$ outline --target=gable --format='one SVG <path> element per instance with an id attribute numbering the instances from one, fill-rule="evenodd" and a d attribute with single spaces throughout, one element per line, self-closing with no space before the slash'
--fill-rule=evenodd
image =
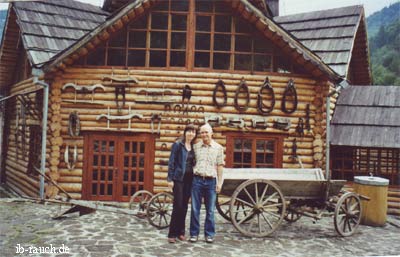
<path id="1" fill-rule="evenodd" d="M 226 3 L 203 4 L 196 4 L 196 11 L 191 13 L 189 5 L 170 5 L 162 3 L 146 11 L 142 17 L 127 24 L 120 31 L 110 34 L 110 38 L 87 55 L 84 61 L 78 60 L 79 65 L 115 66 L 126 67 L 166 68 L 192 70 L 209 69 L 223 71 L 279 72 L 300 72 L 302 67 L 293 67 L 292 62 L 271 40 L 266 38 L 242 17 L 234 14 L 226 7 Z"/>
<path id="2" fill-rule="evenodd" d="M 335 82 L 342 80 L 333 70 L 323 63 L 319 57 L 318 57 L 284 30 L 267 17 L 247 0 L 236 0 L 232 1 L 224 0 L 233 11 L 250 23 L 266 38 L 270 39 L 286 54 L 300 66 L 302 67 L 315 77 L 319 79 L 328 79 Z M 159 1 L 153 0 L 138 0 L 128 4 L 118 12 L 114 14 L 105 22 L 72 46 L 52 59 L 54 60 L 43 67 L 46 72 L 62 68 L 73 63 L 81 56 L 86 55 L 89 51 L 109 38 L 110 35 L 121 29 L 133 20 L 138 19 L 154 5 Z"/>
<path id="3" fill-rule="evenodd" d="M 273 17 L 275 21 L 294 36 L 304 45 L 321 58 L 323 62 L 328 65 L 340 75 L 351 81 L 354 84 L 371 84 L 371 76 L 369 68 L 368 45 L 365 29 L 365 23 L 364 10 L 362 6 L 350 6 L 341 8 L 276 17 Z"/>

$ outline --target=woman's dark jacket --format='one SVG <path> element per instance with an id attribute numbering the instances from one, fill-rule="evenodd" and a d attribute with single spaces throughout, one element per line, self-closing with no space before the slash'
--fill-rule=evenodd
<path id="1" fill-rule="evenodd" d="M 188 152 L 186 148 L 182 139 L 178 139 L 172 146 L 172 148 L 169 160 L 168 167 L 168 175 L 167 180 L 170 181 L 183 181 L 184 176 L 186 167 L 186 164 Z"/>

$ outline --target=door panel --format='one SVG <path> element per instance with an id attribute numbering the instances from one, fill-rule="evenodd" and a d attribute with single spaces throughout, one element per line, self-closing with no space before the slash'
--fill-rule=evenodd
<path id="1" fill-rule="evenodd" d="M 151 191 L 153 184 L 154 140 L 151 135 L 132 136 L 123 134 L 110 136 L 104 133 L 85 135 L 84 181 L 82 187 L 82 195 L 84 199 L 92 200 L 113 201 L 129 201 L 130 196 L 139 190 L 145 189 Z"/>

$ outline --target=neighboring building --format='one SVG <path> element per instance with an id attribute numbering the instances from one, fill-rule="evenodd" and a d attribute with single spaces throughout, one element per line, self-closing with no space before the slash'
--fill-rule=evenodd
<path id="1" fill-rule="evenodd" d="M 354 176 L 362 175 L 367 176 L 371 175 L 382 177 L 389 179 L 391 185 L 400 185 L 400 87 L 396 86 L 352 86 L 342 91 L 337 103 L 335 112 L 331 123 L 332 133 L 331 145 L 332 167 L 334 177 L 340 179 L 344 179 L 352 181 Z"/>
<path id="2" fill-rule="evenodd" d="M 10 4 L 0 56 L 0 86 L 6 97 L 6 115 L 1 174 L 3 179 L 13 190 L 26 195 L 37 195 L 39 191 L 39 178 L 36 171 L 41 161 L 41 119 L 48 110 L 41 99 L 49 99 L 46 153 L 46 170 L 48 175 L 74 197 L 91 200 L 127 201 L 134 192 L 142 189 L 157 192 L 165 190 L 170 145 L 180 136 L 186 123 L 191 122 L 198 124 L 208 121 L 214 125 L 216 140 L 226 148 L 226 166 L 231 167 L 269 167 L 300 168 L 299 158 L 305 168 L 324 167 L 325 157 L 326 97 L 344 78 L 354 84 L 371 84 L 363 6 L 355 6 L 291 16 L 278 17 L 278 1 L 237 0 L 215 1 L 155 1 L 149 0 L 125 1 L 106 0 L 103 9 L 70 0 L 66 1 L 17 2 Z M 42 88 L 43 82 L 50 86 L 49 98 L 43 97 Z M 48 197 L 58 193 L 50 183 L 46 190 Z"/>

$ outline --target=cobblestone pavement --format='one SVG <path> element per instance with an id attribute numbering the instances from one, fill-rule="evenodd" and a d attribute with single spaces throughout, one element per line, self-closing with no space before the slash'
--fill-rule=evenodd
<path id="1" fill-rule="evenodd" d="M 390 222 L 383 227 L 376 228 L 365 226 L 361 226 L 356 234 L 350 237 L 344 238 L 337 235 L 331 218 L 326 218 L 314 224 L 311 219 L 303 218 L 296 222 L 291 224 L 284 222 L 272 236 L 267 238 L 248 238 L 243 236 L 235 230 L 233 226 L 218 215 L 216 224 L 217 232 L 215 244 L 206 244 L 201 237 L 197 243 L 181 242 L 174 244 L 168 244 L 166 238 L 167 230 L 158 230 L 150 225 L 147 220 L 131 215 L 100 211 L 84 216 L 73 215 L 61 220 L 54 220 L 50 218 L 67 207 L 54 204 L 45 205 L 29 202 L 13 202 L 9 199 L 0 199 L 0 256 L 7 256 L 145 256 L 237 256 L 368 256 L 391 256 L 400 254 L 400 219 L 393 217 L 389 217 Z M 69 247 L 69 254 L 56 255 L 52 254 L 27 254 L 28 247 L 60 247 L 63 245 Z M 24 248 L 25 254 L 16 253 L 18 246 Z"/>

